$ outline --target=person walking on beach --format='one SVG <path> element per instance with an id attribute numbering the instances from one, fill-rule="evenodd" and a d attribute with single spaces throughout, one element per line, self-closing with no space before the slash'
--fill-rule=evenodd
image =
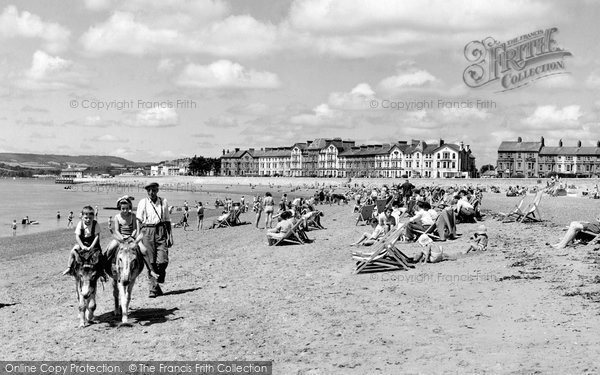
<path id="1" fill-rule="evenodd" d="M 74 214 L 73 216 L 73 211 L 70 211 L 70 212 L 67 218 L 68 222 L 67 224 L 67 228 L 71 228 L 73 225 L 73 220 Z"/>
<path id="2" fill-rule="evenodd" d="M 202 202 L 197 202 L 196 208 L 197 212 L 197 231 L 199 231 L 203 226 L 204 212 L 204 208 Z"/>
<path id="3" fill-rule="evenodd" d="M 16 234 L 17 227 L 17 223 L 16 219 L 14 219 L 12 224 L 13 236 L 17 235 Z"/>
<path id="4" fill-rule="evenodd" d="M 57 215 L 56 216 L 57 220 L 61 220 L 59 219 L 61 218 L 60 211 L 57 211 Z"/>
<path id="5" fill-rule="evenodd" d="M 159 284 L 164 283 L 169 260 L 168 255 L 168 249 L 172 244 L 172 236 L 170 219 L 167 200 L 158 196 L 159 183 L 153 182 L 145 186 L 148 196 L 142 199 L 138 205 L 136 215 L 138 222 L 138 226 L 141 230 L 143 234 L 142 242 L 147 251 L 148 260 L 159 275 L 158 279 L 154 277 L 149 272 L 148 276 L 149 290 L 149 297 L 154 298 L 164 294 Z"/>

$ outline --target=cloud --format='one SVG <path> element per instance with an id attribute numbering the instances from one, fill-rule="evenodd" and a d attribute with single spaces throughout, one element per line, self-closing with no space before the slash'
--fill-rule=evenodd
<path id="1" fill-rule="evenodd" d="M 85 7 L 90 10 L 95 11 L 102 11 L 107 10 L 111 8 L 115 2 L 114 0 L 84 0 Z"/>
<path id="2" fill-rule="evenodd" d="M 136 127 L 151 127 L 155 128 L 164 127 L 171 127 L 179 125 L 179 117 L 176 111 L 171 108 L 163 108 L 157 107 L 137 112 L 133 117 L 126 119 L 125 125 Z"/>
<path id="3" fill-rule="evenodd" d="M 236 128 L 241 126 L 242 124 L 238 118 L 230 116 L 219 116 L 217 117 L 211 117 L 207 119 L 204 123 L 207 127 L 218 128 L 218 129 L 229 128 Z"/>
<path id="4" fill-rule="evenodd" d="M 328 104 L 332 107 L 342 109 L 364 109 L 368 108 L 368 101 L 374 98 L 375 94 L 368 83 L 360 83 L 352 89 L 349 93 L 343 92 L 334 92 L 329 95 L 328 100 Z"/>
<path id="5" fill-rule="evenodd" d="M 81 36 L 80 41 L 86 51 L 95 54 L 117 53 L 135 55 L 145 55 L 149 54 L 162 55 L 166 53 L 181 54 L 197 53 L 208 54 L 222 57 L 253 56 L 264 54 L 278 47 L 279 31 L 275 25 L 260 22 L 248 15 L 228 15 L 229 7 L 224 1 L 187 1 L 183 0 L 155 1 L 135 1 L 125 1 L 106 21 L 91 27 Z"/>
<path id="6" fill-rule="evenodd" d="M 579 120 L 582 115 L 581 109 L 579 105 L 574 105 L 566 106 L 560 109 L 553 105 L 548 105 L 544 106 L 538 106 L 532 114 L 521 121 L 523 124 L 536 129 L 541 129 L 560 128 L 564 129 L 571 128 L 571 129 L 580 127 Z"/>
<path id="7" fill-rule="evenodd" d="M 25 120 L 17 120 L 16 123 L 20 125 L 31 126 L 36 126 L 53 127 L 57 124 L 52 120 L 43 120 L 35 119 L 31 117 L 29 117 Z"/>
<path id="8" fill-rule="evenodd" d="M 88 127 L 99 128 L 106 128 L 106 127 L 119 125 L 121 124 L 113 120 L 107 120 L 103 119 L 99 116 L 87 116 L 82 119 L 78 120 L 73 120 L 65 122 L 61 125 L 66 126 Z"/>
<path id="9" fill-rule="evenodd" d="M 249 103 L 251 104 L 246 104 L 233 106 L 227 109 L 227 112 L 235 114 L 256 116 L 263 115 L 267 114 L 272 108 L 266 104 L 262 103 Z"/>
<path id="10" fill-rule="evenodd" d="M 332 109 L 329 105 L 324 103 L 319 105 L 313 109 L 313 113 L 296 115 L 291 117 L 290 120 L 291 123 L 301 125 L 309 125 L 313 126 L 326 125 L 330 127 L 334 125 L 342 116 L 342 112 L 338 110 Z"/>
<path id="11" fill-rule="evenodd" d="M 119 143 L 127 142 L 131 141 L 127 138 L 121 138 L 114 136 L 110 134 L 104 134 L 104 135 L 92 137 L 90 140 L 96 142 L 115 143 Z"/>
<path id="12" fill-rule="evenodd" d="M 42 51 L 38 50 L 33 54 L 31 67 L 22 74 L 13 84 L 20 89 L 35 91 L 59 90 L 68 89 L 85 86 L 88 84 L 88 79 L 82 69 L 71 61 L 62 58 L 58 56 L 52 56 Z"/>
<path id="13" fill-rule="evenodd" d="M 411 69 L 412 70 L 400 72 L 396 75 L 385 78 L 379 82 L 378 87 L 382 90 L 388 92 L 395 92 L 410 89 L 427 87 L 431 87 L 437 83 L 439 83 L 439 80 L 431 74 L 425 70 Z"/>
<path id="14" fill-rule="evenodd" d="M 208 88 L 215 88 L 222 89 L 227 88 L 250 89 L 272 89 L 280 87 L 281 84 L 276 74 L 268 72 L 264 72 L 248 69 L 237 63 L 232 62 L 228 60 L 220 60 L 208 65 L 204 65 L 188 64 L 179 75 L 174 82 L 179 86 L 185 87 Z"/>
<path id="15" fill-rule="evenodd" d="M 193 137 L 196 138 L 214 138 L 214 134 L 206 133 L 195 133 L 190 135 Z M 212 143 L 211 146 L 214 146 Z"/>
<path id="16" fill-rule="evenodd" d="M 496 7 L 492 1 L 468 0 L 450 2 L 443 0 L 429 0 L 426 5 L 419 2 L 388 0 L 373 1 L 363 0 L 295 0 L 292 5 L 287 22 L 291 31 L 299 36 L 304 47 L 316 49 L 321 53 L 350 58 L 368 57 L 376 55 L 411 54 L 431 48 L 432 43 L 446 48 L 450 45 L 463 45 L 477 32 L 485 33 L 500 32 L 497 37 L 510 37 L 514 29 L 522 25 L 530 25 L 548 21 L 549 16 L 555 15 L 550 4 L 534 0 L 506 0 L 501 7 Z"/>
<path id="17" fill-rule="evenodd" d="M 43 40 L 43 45 L 46 50 L 53 53 L 64 51 L 68 45 L 71 31 L 57 23 L 45 22 L 38 16 L 27 11 L 23 11 L 19 14 L 18 9 L 12 5 L 8 5 L 0 15 L 0 38 L 12 38 L 16 37 L 33 38 L 38 38 Z"/>
<path id="18" fill-rule="evenodd" d="M 41 113 L 46 113 L 50 112 L 46 109 L 44 108 L 39 108 L 28 105 L 25 105 L 25 106 L 21 108 L 21 112 Z"/>
<path id="19" fill-rule="evenodd" d="M 596 71 L 590 74 L 587 78 L 585 82 L 586 86 L 590 88 L 595 89 L 600 88 L 600 73 Z"/>

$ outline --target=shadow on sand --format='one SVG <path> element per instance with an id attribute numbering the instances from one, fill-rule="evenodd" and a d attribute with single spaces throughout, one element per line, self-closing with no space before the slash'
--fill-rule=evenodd
<path id="1" fill-rule="evenodd" d="M 166 309 L 164 308 L 144 308 L 140 309 L 130 309 L 129 314 L 129 324 L 121 324 L 121 316 L 115 316 L 112 310 L 96 317 L 97 323 L 105 323 L 110 327 L 119 327 L 128 326 L 130 327 L 138 324 L 142 326 L 148 326 L 159 323 L 163 323 L 170 321 L 182 319 L 181 317 L 177 318 L 168 318 L 173 314 L 180 309 L 176 308 Z"/>

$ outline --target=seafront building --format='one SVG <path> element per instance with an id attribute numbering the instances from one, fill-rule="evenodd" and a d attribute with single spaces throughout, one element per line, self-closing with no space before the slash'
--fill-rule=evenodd
<path id="1" fill-rule="evenodd" d="M 581 141 L 577 142 L 576 146 L 564 146 L 561 139 L 556 147 L 546 145 L 543 137 L 537 142 L 524 142 L 520 136 L 516 141 L 503 141 L 498 148 L 497 169 L 498 177 L 545 177 L 552 173 L 556 173 L 563 176 L 582 177 L 600 176 L 600 140 L 595 147 L 582 147 Z"/>
<path id="2" fill-rule="evenodd" d="M 476 176 L 475 158 L 469 145 L 446 143 L 441 139 L 437 142 L 429 144 L 422 140 L 400 141 L 388 144 L 362 145 L 357 146 L 354 141 L 344 140 L 337 138 L 328 139 L 320 138 L 283 147 L 224 150 L 221 159 L 221 176 L 275 176 L 298 177 L 385 177 L 389 178 L 412 177 L 444 178 L 459 177 L 472 177 Z"/>

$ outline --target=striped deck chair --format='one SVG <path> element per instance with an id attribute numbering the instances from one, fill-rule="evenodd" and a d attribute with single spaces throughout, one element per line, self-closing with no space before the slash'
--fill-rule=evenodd
<path id="1" fill-rule="evenodd" d="M 374 245 L 371 247 L 372 252 L 367 253 L 355 251 L 351 254 L 356 263 L 355 274 L 361 273 L 397 270 L 407 270 L 415 267 L 411 263 L 411 259 L 398 249 L 391 242 L 398 237 L 403 229 L 404 225 L 388 233 Z"/>
<path id="2" fill-rule="evenodd" d="M 378 199 L 377 201 L 376 199 L 377 214 L 384 212 L 387 204 L 387 200 L 383 199 Z"/>
<path id="3" fill-rule="evenodd" d="M 375 206 L 373 205 L 363 205 L 360 209 L 358 217 L 355 225 L 358 225 L 359 222 L 364 222 L 368 224 L 373 217 L 373 211 Z"/>
<path id="4" fill-rule="evenodd" d="M 537 192 L 533 202 L 532 202 L 524 212 L 524 214 L 519 221 L 522 223 L 526 220 L 534 221 L 538 222 L 542 221 L 541 214 L 539 210 L 540 203 L 544 192 L 541 190 Z"/>
<path id="5" fill-rule="evenodd" d="M 510 219 L 518 220 L 522 219 L 524 217 L 525 213 L 523 209 L 524 209 L 524 203 L 525 197 L 524 195 L 516 206 L 514 210 L 509 213 L 504 213 L 500 212 L 499 214 L 503 216 L 502 221 L 504 222 L 508 222 L 513 220 Z"/>

